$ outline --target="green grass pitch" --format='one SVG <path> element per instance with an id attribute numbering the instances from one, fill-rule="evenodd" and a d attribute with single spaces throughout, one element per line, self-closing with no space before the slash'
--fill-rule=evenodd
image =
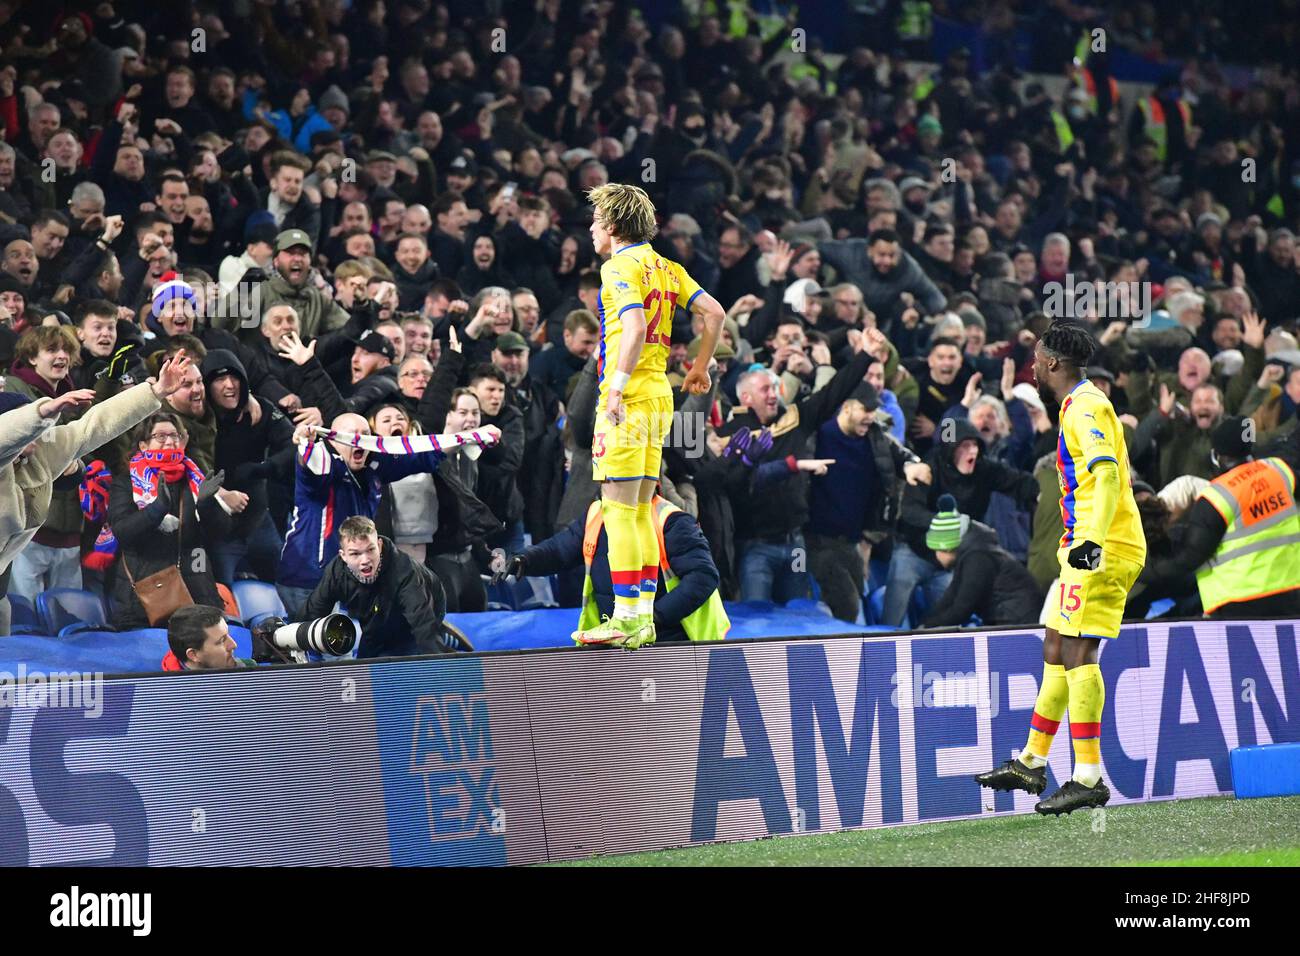
<path id="1" fill-rule="evenodd" d="M 588 859 L 552 865 L 587 866 L 909 866 L 1051 865 L 1084 866 L 1129 865 L 1300 866 L 1300 797 L 1262 799 L 1205 798 L 1106 807 L 1102 817 L 1085 810 L 1053 819 L 1033 814 L 775 838 Z"/>

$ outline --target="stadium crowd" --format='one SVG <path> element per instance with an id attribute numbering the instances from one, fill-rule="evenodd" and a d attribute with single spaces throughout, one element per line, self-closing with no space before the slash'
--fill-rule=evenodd
<path id="1" fill-rule="evenodd" d="M 151 4 L 118 0 L 85 5 L 0 3 L 0 352 L 5 384 L 0 411 L 90 388 L 98 405 L 152 376 L 181 351 L 193 361 L 160 410 L 52 478 L 49 509 L 5 535 L 34 533 L 0 578 L 9 595 L 83 586 L 111 596 L 118 628 L 146 625 L 131 581 L 177 564 L 195 602 L 221 607 L 220 586 L 247 575 L 275 583 L 292 613 L 302 608 L 339 549 L 338 526 L 360 515 L 441 582 L 449 611 L 485 610 L 485 576 L 581 520 L 598 493 L 590 472 L 602 320 L 586 190 L 613 180 L 643 186 L 661 214 L 656 248 L 679 263 L 728 310 L 710 397 L 675 427 L 661 478 L 663 497 L 698 519 L 726 600 L 789 600 L 817 590 L 839 619 L 859 618 L 874 566 L 885 588 L 879 619 L 886 624 L 1032 623 L 1055 576 L 1062 524 L 1055 406 L 1033 386 L 1033 346 L 1054 318 L 1072 317 L 1093 329 L 1098 345 L 1087 373 L 1121 413 L 1151 556 L 1128 611 L 1171 598 L 1177 614 L 1200 613 L 1195 577 L 1175 566 L 1191 504 L 1217 469 L 1211 435 L 1229 415 L 1250 418 L 1260 453 L 1298 458 L 1300 390 L 1300 99 L 1294 29 L 1259 50 L 1250 82 L 1231 84 L 1216 43 L 1150 3 L 1107 10 L 1049 1 L 1059 97 L 1005 62 L 975 72 L 968 49 L 909 73 L 903 59 L 926 52 L 926 34 L 889 2 L 846 20 L 857 40 L 833 57 L 778 4 L 669 3 L 651 19 L 630 4 L 565 0 L 314 0 Z M 309 425 L 388 437 L 500 429 L 482 455 L 386 455 L 310 442 Z M 1146 96 L 1121 98 L 1106 53 L 1074 45 L 1098 26 L 1114 48 L 1151 52 L 1155 36 L 1187 58 Z M 678 385 L 699 351 L 699 329 L 678 309 L 669 376 Z M 996 32 L 1035 4 L 966 3 Z M 558 576 L 561 604 L 578 605 L 582 568 Z M 21 490 L 33 479 L 21 454 L 0 480 Z"/>

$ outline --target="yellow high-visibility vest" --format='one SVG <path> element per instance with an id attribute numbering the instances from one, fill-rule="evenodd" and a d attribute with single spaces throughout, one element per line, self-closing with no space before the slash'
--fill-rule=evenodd
<path id="1" fill-rule="evenodd" d="M 1208 614 L 1229 603 L 1248 601 L 1300 588 L 1300 513 L 1295 502 L 1295 477 L 1290 467 L 1281 458 L 1270 458 L 1242 463 L 1214 480 L 1201 494 L 1219 513 L 1227 527 L 1214 555 L 1196 573 L 1203 609 Z"/>

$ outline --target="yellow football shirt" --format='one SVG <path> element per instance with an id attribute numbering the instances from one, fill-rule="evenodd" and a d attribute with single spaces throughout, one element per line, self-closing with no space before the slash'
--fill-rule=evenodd
<path id="1" fill-rule="evenodd" d="M 1067 550 L 1086 539 L 1101 544 L 1103 550 L 1143 565 L 1146 555 L 1146 542 L 1131 485 L 1131 472 L 1122 428 L 1107 397 L 1085 378 L 1066 397 L 1061 406 L 1057 466 L 1062 491 L 1061 510 L 1065 529 L 1059 545 Z M 1109 529 L 1095 527 L 1094 500 L 1095 479 L 1091 470 L 1102 460 L 1116 463 L 1121 485 L 1118 503 Z"/>
<path id="2" fill-rule="evenodd" d="M 619 248 L 602 266 L 598 306 L 601 331 L 597 370 L 599 382 L 599 408 L 604 408 L 609 377 L 616 368 L 620 351 L 621 317 L 628 309 L 639 307 L 644 310 L 646 319 L 645 341 L 623 397 L 625 403 L 673 396 L 666 374 L 674 312 L 678 304 L 689 310 L 691 302 L 703 291 L 681 265 L 656 253 L 648 241 Z"/>

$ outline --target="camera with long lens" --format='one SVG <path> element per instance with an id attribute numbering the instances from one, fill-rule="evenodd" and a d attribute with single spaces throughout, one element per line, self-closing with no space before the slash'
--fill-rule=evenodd
<path id="1" fill-rule="evenodd" d="M 257 623 L 251 630 L 253 641 L 253 657 L 257 662 L 294 663 L 306 663 L 313 653 L 327 659 L 349 656 L 355 648 L 360 636 L 353 620 L 344 614 L 332 613 L 320 618 L 302 623 L 286 623 L 280 617 L 271 616 Z"/>

